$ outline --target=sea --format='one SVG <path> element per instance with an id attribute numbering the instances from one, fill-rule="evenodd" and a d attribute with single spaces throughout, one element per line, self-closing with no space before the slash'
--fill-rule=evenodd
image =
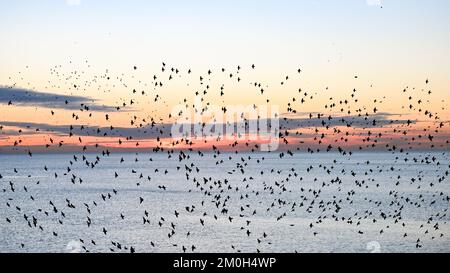
<path id="1" fill-rule="evenodd" d="M 447 176 L 450 167 L 449 152 L 422 152 L 400 153 L 355 151 L 352 155 L 336 153 L 297 153 L 280 157 L 280 153 L 199 153 L 159 152 L 97 154 L 93 153 L 79 154 L 0 154 L 0 252 L 56 253 L 61 252 L 196 252 L 226 253 L 243 252 L 359 253 L 376 252 L 450 252 L 450 216 L 449 209 L 450 183 Z"/>

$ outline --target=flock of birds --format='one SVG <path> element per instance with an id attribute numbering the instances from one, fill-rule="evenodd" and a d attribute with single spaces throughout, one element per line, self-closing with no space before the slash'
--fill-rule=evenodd
<path id="1" fill-rule="evenodd" d="M 137 198 L 128 200 L 140 211 L 141 225 L 154 226 L 168 232 L 166 238 L 149 239 L 148 246 L 154 248 L 165 242 L 173 247 L 173 251 L 191 252 L 202 251 L 194 242 L 189 244 L 175 241 L 181 236 L 185 239 L 195 234 L 200 234 L 207 225 L 222 221 L 231 226 L 238 225 L 238 230 L 255 246 L 253 251 L 270 250 L 272 234 L 261 226 L 256 229 L 256 217 L 268 217 L 274 223 L 281 223 L 300 210 L 311 219 L 303 228 L 309 231 L 311 237 L 321 236 L 319 227 L 326 221 L 343 223 L 355 229 L 355 236 L 365 234 L 364 226 L 385 221 L 391 222 L 376 232 L 387 233 L 394 225 L 403 231 L 401 237 L 406 238 L 414 236 L 414 248 L 421 250 L 424 240 L 447 240 L 449 193 L 445 189 L 450 169 L 447 151 L 449 147 L 448 122 L 440 118 L 438 109 L 433 109 L 427 96 L 431 96 L 428 78 L 424 83 L 425 89 L 406 87 L 402 92 L 405 102 L 402 108 L 415 118 L 400 120 L 386 118 L 387 114 L 380 111 L 386 98 L 374 99 L 368 107 L 363 106 L 356 88 L 345 98 L 330 97 L 321 112 L 302 113 L 300 109 L 309 103 L 318 105 L 317 99 L 329 95 L 328 87 L 321 93 L 295 88 L 295 95 L 288 99 L 280 119 L 278 151 L 260 152 L 260 143 L 243 138 L 237 138 L 229 143 L 217 137 L 199 140 L 193 135 L 171 140 L 170 123 L 190 110 L 205 116 L 210 105 L 222 102 L 221 108 L 224 114 L 228 109 L 224 101 L 229 91 L 224 83 L 217 84 L 213 79 L 216 73 L 234 85 L 248 84 L 250 92 L 267 104 L 271 104 L 270 90 L 288 86 L 293 77 L 301 77 L 302 69 L 296 70 L 294 75 L 282 77 L 277 86 L 257 81 L 248 82 L 244 73 L 256 70 L 256 65 L 231 69 L 208 70 L 186 86 L 194 90 L 179 102 L 185 108 L 176 115 L 168 113 L 166 117 L 156 116 L 159 110 L 170 107 L 169 98 L 165 88 L 173 81 L 186 77 L 195 78 L 192 70 L 171 67 L 162 62 L 159 73 L 154 75 L 148 84 L 131 77 L 139 88 L 125 82 L 126 75 L 112 76 L 109 71 L 87 80 L 85 71 L 61 72 L 62 66 L 54 66 L 49 73 L 57 79 L 49 82 L 48 89 L 68 89 L 78 95 L 93 89 L 109 94 L 114 87 L 130 91 L 116 103 L 116 114 L 92 110 L 87 103 L 81 104 L 78 110 L 67 115 L 73 122 L 64 133 L 29 127 L 20 129 L 17 136 L 8 138 L 13 151 L 34 158 L 33 147 L 21 145 L 24 131 L 44 134 L 47 142 L 43 148 L 53 151 L 64 150 L 68 144 L 59 137 L 74 139 L 76 150 L 63 169 L 54 169 L 42 161 L 41 171 L 50 179 L 58 179 L 75 187 L 88 184 L 97 177 L 83 177 L 75 172 L 84 169 L 95 171 L 122 146 L 136 153 L 134 160 L 120 156 L 119 164 L 143 164 L 138 155 L 148 156 L 147 163 L 150 169 L 155 160 L 174 163 L 175 169 L 171 169 L 169 164 L 145 174 L 137 168 L 111 170 L 107 177 L 110 190 L 99 192 L 97 198 L 88 202 L 73 201 L 69 190 L 63 207 L 53 200 L 48 200 L 34 211 L 25 211 L 17 195 L 29 195 L 28 202 L 37 202 L 32 187 L 40 183 L 33 175 L 18 167 L 11 170 L 0 169 L 0 180 L 3 211 L 9 211 L 1 222 L 1 227 L 24 225 L 57 238 L 61 234 L 44 224 L 49 218 L 61 226 L 67 225 L 72 211 L 85 215 L 82 224 L 107 239 L 113 227 L 97 225 L 93 214 L 99 205 L 114 203 L 115 196 L 121 196 L 120 179 L 132 180 Z M 162 180 L 173 172 L 179 174 L 179 182 L 188 185 L 187 194 L 196 194 L 202 198 L 184 207 L 173 207 L 170 219 L 163 217 L 152 211 L 152 201 L 139 191 L 140 187 Z M 388 200 L 365 197 L 362 201 L 371 208 L 357 211 L 353 215 L 343 214 L 347 207 L 353 207 L 362 190 L 386 187 L 375 178 L 387 172 L 393 182 L 389 183 Z M 338 163 L 353 158 L 361 152 L 383 152 L 392 155 L 394 164 L 388 167 L 366 160 L 357 163 L 360 169 L 349 169 Z M 329 153 L 333 158 L 330 164 L 312 161 L 303 169 L 291 164 L 288 169 L 278 168 L 274 161 L 293 162 L 302 153 L 311 156 Z M 414 235 L 408 233 L 411 229 L 404 217 L 405 210 L 431 208 Z M 143 251 L 135 246 L 111 239 L 110 252 Z M 98 244 L 95 238 L 79 238 L 80 250 L 88 252 L 95 251 Z M 194 216 L 197 223 L 183 235 L 178 230 L 184 216 Z M 129 129 L 123 130 L 114 125 L 114 119 L 119 115 L 129 115 Z M 114 147 L 84 140 L 93 137 L 115 141 Z M 171 189 L 169 184 L 154 185 L 159 194 L 167 194 Z M 118 210 L 115 221 L 126 221 L 134 216 Z M 204 172 L 202 164 L 207 161 L 215 166 L 218 173 Z M 420 190 L 416 195 L 401 191 L 403 183 Z M 401 173 L 404 164 L 414 164 L 417 172 Z M 187 99 L 188 95 L 200 99 L 203 103 L 200 109 Z M 90 126 L 91 121 L 101 115 L 105 126 Z M 50 109 L 50 116 L 66 115 L 66 110 Z M 19 184 L 11 175 L 26 177 L 28 182 Z M 15 102 L 13 98 L 3 107 L 10 107 L 14 112 Z M 228 250 L 240 252 L 239 247 L 232 244 Z M 431 175 L 424 170 L 430 166 L 436 169 Z M 243 114 L 242 121 L 246 126 L 251 121 Z M 144 145 L 149 138 L 154 142 L 150 148 Z M 27 249 L 26 243 L 20 243 L 18 249 Z M 150 111 L 129 111 L 140 107 Z M 433 209 L 439 202 L 445 209 Z M 0 133 L 7 127 L 0 124 Z M 139 69 L 135 65 L 131 70 L 135 72 Z M 419 154 L 413 153 L 417 149 L 423 152 Z M 324 195 L 328 190 L 336 193 Z M 309 179 L 313 184 L 303 183 Z"/>

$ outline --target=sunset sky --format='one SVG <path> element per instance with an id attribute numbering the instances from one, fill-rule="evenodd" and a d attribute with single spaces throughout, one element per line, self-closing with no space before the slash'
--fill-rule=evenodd
<path id="1" fill-rule="evenodd" d="M 202 93 L 207 84 L 209 89 L 203 100 L 217 106 L 264 104 L 278 105 L 284 116 L 301 119 L 312 113 L 355 116 L 357 108 L 372 115 L 374 106 L 387 119 L 404 121 L 410 119 L 416 122 L 409 131 L 434 130 L 437 121 L 426 117 L 423 112 L 429 110 L 445 125 L 439 133 L 442 142 L 448 140 L 450 87 L 450 0 L 421 1 L 417 0 L 352 0 L 344 1 L 322 0 L 288 1 L 176 1 L 46 0 L 12 1 L 0 0 L 0 127 L 0 146 L 9 147 L 19 139 L 26 145 L 46 145 L 52 135 L 77 145 L 78 136 L 71 140 L 65 131 L 40 132 L 25 130 L 28 123 L 32 128 L 73 125 L 131 128 L 150 123 L 152 117 L 156 123 L 171 123 L 169 116 L 173 107 L 185 99 L 192 105 L 196 91 Z M 345 112 L 323 107 L 333 101 L 350 100 L 354 88 L 359 101 L 345 107 Z M 296 115 L 286 113 L 287 106 L 295 96 Z M 92 144 L 101 142 L 100 137 L 82 136 Z M 105 145 L 114 145 L 123 135 L 105 141 Z M 81 103 L 89 105 L 91 111 L 79 111 Z M 264 95 L 253 85 L 255 81 L 264 87 Z M 307 103 L 297 103 L 307 91 Z M 220 86 L 224 86 L 224 96 L 220 96 Z M 180 73 L 170 72 L 171 68 L 178 69 Z M 135 115 L 136 124 L 129 124 Z M 312 128 L 302 128 L 305 134 Z M 160 81 L 165 85 L 155 87 Z M 164 61 L 166 70 L 161 70 Z"/>

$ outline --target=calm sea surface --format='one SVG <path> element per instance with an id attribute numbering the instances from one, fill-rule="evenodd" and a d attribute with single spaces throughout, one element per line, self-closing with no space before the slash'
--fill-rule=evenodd
<path id="1" fill-rule="evenodd" d="M 96 162 L 96 154 L 85 154 L 88 165 L 79 154 L 76 162 L 72 154 L 37 154 L 32 157 L 21 155 L 0 155 L 0 252 L 68 252 L 72 251 L 109 252 L 127 252 L 131 246 L 138 252 L 183 252 L 183 245 L 190 253 L 194 244 L 196 252 L 333 252 L 450 252 L 450 223 L 449 207 L 450 183 L 444 176 L 450 165 L 448 153 L 423 153 L 408 154 L 374 153 L 356 153 L 350 157 L 337 154 L 298 154 L 280 159 L 277 153 L 231 154 L 189 154 L 190 158 L 180 161 L 176 152 L 169 159 L 167 153 L 113 154 L 106 156 L 99 155 L 99 162 L 92 168 L 91 163 Z"/>

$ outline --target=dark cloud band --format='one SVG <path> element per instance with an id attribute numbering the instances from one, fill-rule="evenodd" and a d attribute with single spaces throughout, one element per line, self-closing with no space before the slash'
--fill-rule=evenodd
<path id="1" fill-rule="evenodd" d="M 64 95 L 52 93 L 40 92 L 20 88 L 0 87 L 0 104 L 11 104 L 19 106 L 29 106 L 56 109 L 65 109 L 69 110 L 88 109 L 91 111 L 98 111 L 103 112 L 116 110 L 116 108 L 111 106 L 100 105 L 93 99 L 88 97 L 80 96 Z"/>

